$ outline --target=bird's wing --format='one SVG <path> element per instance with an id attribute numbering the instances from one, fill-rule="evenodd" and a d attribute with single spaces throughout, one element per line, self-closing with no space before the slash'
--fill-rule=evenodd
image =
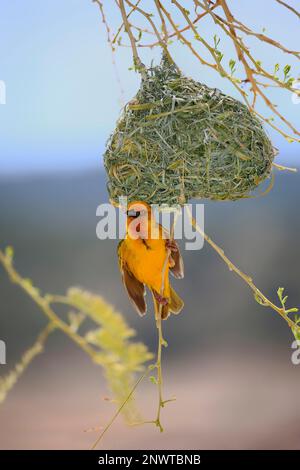
<path id="1" fill-rule="evenodd" d="M 180 279 L 184 278 L 184 266 L 183 259 L 181 255 L 179 247 L 176 241 L 172 239 L 172 244 L 176 247 L 176 251 L 171 251 L 170 257 L 174 264 L 173 266 L 170 266 L 170 271 L 173 275 L 175 278 Z"/>
<path id="2" fill-rule="evenodd" d="M 122 244 L 124 241 L 123 239 L 118 246 L 118 251 L 119 265 L 122 276 L 123 282 L 129 296 L 138 312 L 141 316 L 145 315 L 147 309 L 145 299 L 145 295 L 146 293 L 144 284 L 142 283 L 132 274 L 122 256 Z"/>
<path id="3" fill-rule="evenodd" d="M 183 259 L 181 255 L 179 247 L 175 239 L 172 240 L 172 245 L 173 245 L 175 249 L 171 251 L 170 256 L 171 264 L 169 269 L 172 274 L 175 278 L 180 279 L 184 278 L 184 266 Z M 170 235 L 168 231 L 163 227 L 162 226 L 162 231 L 166 240 L 169 240 Z"/>

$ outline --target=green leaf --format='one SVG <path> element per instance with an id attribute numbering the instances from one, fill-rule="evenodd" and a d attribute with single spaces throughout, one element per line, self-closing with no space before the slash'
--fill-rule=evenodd
<path id="1" fill-rule="evenodd" d="M 291 313 L 295 313 L 299 311 L 298 308 L 294 308 L 286 309 L 285 306 L 286 302 L 288 298 L 288 296 L 284 296 L 283 298 L 284 290 L 284 288 L 280 287 L 277 291 L 278 297 L 280 301 L 285 314 L 287 315 Z"/>
<path id="2" fill-rule="evenodd" d="M 214 38 L 214 44 L 216 50 L 220 42 L 220 39 L 215 33 Z"/>
<path id="3" fill-rule="evenodd" d="M 287 314 L 291 313 L 295 313 L 299 311 L 299 309 L 297 308 L 293 308 L 286 310 L 285 314 L 286 313 Z"/>
<path id="4" fill-rule="evenodd" d="M 72 311 L 71 311 L 68 313 L 69 325 L 73 332 L 78 332 L 79 328 L 86 317 L 83 313 L 79 313 Z"/>
<path id="5" fill-rule="evenodd" d="M 215 50 L 215 53 L 217 57 L 219 62 L 221 62 L 224 56 L 224 54 L 222 54 L 219 50 Z"/>
<path id="6" fill-rule="evenodd" d="M 290 77 L 288 76 L 291 69 L 291 66 L 290 65 L 286 65 L 283 70 L 284 74 L 284 79 L 285 81 Z"/>
<path id="7" fill-rule="evenodd" d="M 255 299 L 257 303 L 261 305 L 262 306 L 266 306 L 265 302 L 264 301 L 259 295 L 255 293 L 254 296 Z"/>
<path id="8" fill-rule="evenodd" d="M 273 77 L 278 79 L 277 75 L 276 75 L 280 68 L 280 66 L 277 62 L 277 64 L 275 64 L 274 68 Z"/>
<path id="9" fill-rule="evenodd" d="M 284 289 L 283 287 L 279 287 L 277 291 L 278 296 L 280 300 L 281 301 L 282 301 Z"/>
<path id="10" fill-rule="evenodd" d="M 294 83 L 295 79 L 292 77 L 291 77 L 286 81 L 286 85 L 290 87 L 292 87 Z"/>
<path id="11" fill-rule="evenodd" d="M 297 340 L 298 344 L 300 344 L 300 332 L 298 328 L 296 329 L 297 328 L 292 328 L 292 331 L 296 340 Z"/>
<path id="12" fill-rule="evenodd" d="M 231 70 L 235 67 L 236 63 L 237 62 L 233 59 L 230 59 L 229 64 Z"/>
<path id="13" fill-rule="evenodd" d="M 236 61 L 232 59 L 230 59 L 229 64 L 230 69 L 231 71 L 231 75 L 233 75 L 236 71 L 235 64 L 236 66 Z"/>
<path id="14" fill-rule="evenodd" d="M 11 261 L 13 259 L 14 255 L 14 250 L 12 246 L 7 246 L 5 250 L 5 254 L 7 258 L 8 257 Z"/>
<path id="15" fill-rule="evenodd" d="M 149 379 L 153 384 L 157 385 L 158 383 L 157 379 L 155 378 L 157 377 L 151 376 L 150 375 Z"/>

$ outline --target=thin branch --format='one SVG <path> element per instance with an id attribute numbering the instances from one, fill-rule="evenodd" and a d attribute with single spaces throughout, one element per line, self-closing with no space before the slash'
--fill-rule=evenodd
<path id="1" fill-rule="evenodd" d="M 122 411 L 133 395 L 135 391 L 139 385 L 145 378 L 153 368 L 149 365 L 145 372 L 141 375 L 132 388 L 130 392 L 123 402 L 117 410 L 111 419 L 105 427 L 99 436 L 93 444 L 90 449 L 91 450 L 95 450 L 98 445 L 104 436 L 113 424 Z"/>
<path id="2" fill-rule="evenodd" d="M 299 12 L 294 8 L 285 2 L 281 0 L 277 0 L 275 1 L 291 11 L 300 19 L 300 12 Z"/>
<path id="3" fill-rule="evenodd" d="M 99 0 L 93 0 L 93 2 L 97 4 L 99 8 L 101 14 L 102 22 L 104 25 L 106 30 L 107 36 L 107 41 L 109 45 L 111 50 L 112 62 L 115 73 L 116 79 L 119 86 L 121 98 L 120 100 L 122 105 L 124 105 L 125 100 L 125 96 L 119 73 L 115 58 L 115 49 L 112 42 L 110 29 L 107 21 L 106 18 L 103 5 L 101 1 Z"/>
<path id="4" fill-rule="evenodd" d="M 240 277 L 241 277 L 254 293 L 255 298 L 261 305 L 272 308 L 275 311 L 286 321 L 291 329 L 292 330 L 300 333 L 300 325 L 298 325 L 292 320 L 288 316 L 285 309 L 277 306 L 271 301 L 257 288 L 252 279 L 252 278 L 243 272 L 235 265 L 231 262 L 229 258 L 225 255 L 224 250 L 219 247 L 201 228 L 197 223 L 193 217 L 189 207 L 187 207 L 188 214 L 192 224 L 195 229 L 217 253 L 223 260 L 227 265 L 230 271 L 234 272 Z"/>
<path id="5" fill-rule="evenodd" d="M 129 0 L 122 0 L 122 2 L 115 0 L 120 10 L 123 6 L 123 23 L 124 21 L 124 1 L 130 8 L 129 14 L 125 14 L 127 26 L 141 30 L 138 25 L 129 25 L 128 18 L 134 11 L 147 19 L 151 26 L 151 31 L 157 36 L 157 41 L 150 44 L 142 44 L 131 35 L 131 45 L 126 47 L 134 48 L 160 46 L 168 53 L 166 43 L 172 38 L 176 38 L 184 44 L 202 65 L 207 66 L 216 71 L 223 77 L 229 80 L 241 96 L 250 111 L 278 132 L 289 141 L 300 142 L 300 132 L 277 108 L 276 104 L 271 101 L 265 91 L 271 87 L 285 89 L 292 93 L 300 94 L 299 90 L 295 89 L 289 79 L 281 80 L 275 75 L 264 69 L 259 61 L 254 58 L 250 50 L 244 43 L 243 37 L 238 36 L 238 32 L 242 31 L 246 35 L 256 37 L 260 42 L 268 44 L 280 50 L 285 54 L 291 55 L 299 59 L 300 55 L 299 51 L 292 50 L 267 35 L 256 32 L 233 16 L 226 0 L 218 0 L 214 2 L 206 0 L 202 1 L 194 0 L 195 12 L 196 17 L 192 18 L 190 14 L 178 0 L 172 1 L 185 17 L 187 24 L 182 26 L 176 24 L 171 13 L 164 4 L 163 0 L 155 0 L 155 4 L 163 30 L 163 39 L 160 34 L 156 24 L 157 18 L 147 11 L 139 6 L 140 2 L 134 3 Z M 203 35 L 197 32 L 196 23 L 209 15 L 232 41 L 236 50 L 238 58 L 241 62 L 245 71 L 246 79 L 238 78 L 227 72 L 221 63 L 223 57 L 221 53 L 204 39 Z M 183 32 L 193 31 L 195 40 L 201 43 L 214 59 L 213 63 L 208 62 L 194 46 L 192 41 L 186 38 Z M 273 116 L 267 117 L 258 112 L 256 102 L 259 97 L 280 122 L 273 124 Z M 241 85 L 250 82 L 253 101 L 251 103 L 245 90 Z M 279 1 L 277 2 L 289 9 L 299 17 L 299 13 L 285 2 Z M 171 25 L 172 31 L 167 31 L 166 18 Z M 285 131 L 285 126 L 292 131 L 293 135 Z M 219 8 L 222 8 L 225 18 L 219 13 Z M 260 77 L 270 81 L 272 83 L 265 83 Z M 202 10 L 198 14 L 198 7 Z M 218 12 L 215 11 L 218 7 Z"/>
<path id="6" fill-rule="evenodd" d="M 157 317 L 156 318 L 156 324 L 158 331 L 158 342 L 157 359 L 155 364 L 149 365 L 145 372 L 141 375 L 134 385 L 130 392 L 106 426 L 91 447 L 90 450 L 94 450 L 98 445 L 104 436 L 111 427 L 125 406 L 133 395 L 139 385 L 155 367 L 157 370 L 158 399 L 158 403 L 156 419 L 139 423 L 135 423 L 135 425 L 148 424 L 155 424 L 160 430 L 162 433 L 163 429 L 160 419 L 161 410 L 165 405 L 165 404 L 174 400 L 172 399 L 163 400 L 162 389 L 163 382 L 162 373 L 162 348 L 166 343 L 163 337 L 161 319 L 162 305 L 160 305 Z M 162 271 L 161 290 L 160 295 L 164 296 L 164 283 L 165 275 L 168 264 L 170 254 L 170 250 L 167 249 L 166 255 Z M 174 238 L 174 230 L 176 223 L 176 219 L 179 214 L 176 210 L 170 235 L 170 239 Z M 52 301 L 64 301 L 64 298 L 57 297 L 53 297 Z"/>
<path id="7" fill-rule="evenodd" d="M 240 46 L 240 43 L 242 43 L 242 39 L 238 40 L 236 34 L 235 29 L 230 25 L 230 31 L 234 38 L 234 42 L 237 52 L 240 61 L 243 63 L 247 77 L 250 82 L 251 83 L 254 95 L 254 100 L 253 109 L 254 107 L 257 94 L 262 98 L 265 103 L 280 120 L 288 127 L 292 130 L 294 134 L 300 136 L 300 132 L 279 112 L 267 96 L 263 93 L 259 87 L 255 78 L 254 77 L 254 73 L 245 58 L 243 51 Z M 220 0 L 226 16 L 228 20 L 232 25 L 234 18 L 228 7 L 226 0 Z"/>
<path id="8" fill-rule="evenodd" d="M 112 40 L 112 44 L 115 44 L 118 38 L 118 37 L 122 30 L 124 26 L 124 22 L 122 22 L 122 23 L 118 29 L 117 32 Z M 129 19 L 129 18 L 134 11 L 135 11 L 136 7 L 137 6 L 138 6 L 141 1 L 142 0 L 138 0 L 136 4 L 127 15 L 127 19 Z"/>
<path id="9" fill-rule="evenodd" d="M 12 260 L 0 250 L 0 262 L 9 276 L 12 282 L 16 284 L 23 289 L 39 307 L 54 327 L 64 332 L 68 336 L 86 353 L 90 356 L 93 361 L 97 362 L 97 351 L 90 347 L 86 340 L 71 329 L 64 321 L 59 318 L 50 306 L 49 300 L 41 295 L 37 289 L 27 280 L 22 278 L 13 267 Z"/>
<path id="10" fill-rule="evenodd" d="M 166 27 L 166 23 L 163 15 L 161 11 L 159 2 L 158 0 L 154 0 L 158 13 L 160 17 L 162 28 L 164 39 L 165 44 L 167 44 L 168 38 L 168 32 Z"/>
<path id="11" fill-rule="evenodd" d="M 187 26 L 178 29 L 178 32 L 176 31 L 172 33 L 169 34 L 167 39 L 169 40 L 174 38 L 179 35 L 177 34 L 179 33 L 177 32 L 182 33 L 187 31 L 191 28 L 188 24 Z M 192 22 L 194 26 L 197 23 L 203 18 L 208 15 L 208 11 L 205 11 L 200 14 L 199 13 L 193 21 Z M 157 42 L 153 42 L 155 43 L 147 44 L 139 44 L 138 47 L 145 48 L 152 48 L 159 45 L 161 43 Z M 216 3 L 211 6 L 210 10 L 212 11 L 216 9 L 219 5 L 219 0 L 217 0 Z"/>
<path id="12" fill-rule="evenodd" d="M 248 81 L 251 83 L 254 99 L 252 105 L 248 108 L 264 121 L 276 130 L 287 139 L 300 142 L 300 139 L 289 135 L 274 124 L 269 120 L 256 111 L 255 107 L 257 94 L 259 95 L 274 114 L 288 127 L 292 130 L 295 135 L 300 135 L 300 132 L 277 110 L 275 106 L 263 92 L 259 87 L 254 75 L 255 71 L 250 66 L 245 58 L 244 53 L 249 56 L 252 61 L 257 65 L 257 62 L 253 59 L 245 45 L 243 43 L 241 39 L 238 39 L 233 27 L 231 27 L 229 32 L 220 21 L 216 17 L 214 13 L 210 13 L 214 20 L 219 24 L 226 34 L 230 36 L 234 43 L 238 57 L 243 64 Z M 233 16 L 228 7 L 226 0 L 220 0 L 222 6 L 223 6 L 225 15 L 228 19 L 229 24 L 233 24 Z M 268 78 L 273 79 L 277 83 L 281 84 L 283 88 L 289 88 L 288 86 L 284 86 L 280 81 L 275 79 L 273 76 L 269 75 Z M 203 8 L 207 8 L 197 0 L 196 0 Z M 240 92 L 239 86 L 238 88 Z"/>
<path id="13" fill-rule="evenodd" d="M 20 360 L 12 370 L 5 376 L 0 378 L 0 403 L 4 401 L 7 395 L 11 390 L 14 386 L 20 377 L 26 370 L 35 358 L 43 352 L 45 344 L 51 332 L 55 329 L 55 325 L 50 321 L 47 326 L 41 332 L 34 343 L 22 356 Z"/>
<path id="14" fill-rule="evenodd" d="M 223 18 L 218 15 L 216 15 L 217 18 L 225 24 L 230 27 L 232 27 L 241 31 L 248 35 L 256 37 L 259 40 L 268 44 L 281 50 L 285 53 L 295 56 L 299 61 L 300 59 L 300 51 L 296 51 L 288 49 L 284 45 L 262 33 L 258 33 L 254 31 L 253 31 L 241 22 L 234 18 L 232 22 L 227 21 Z"/>
<path id="15" fill-rule="evenodd" d="M 229 36 L 233 43 L 238 45 L 241 50 L 241 53 L 245 54 L 251 61 L 254 66 L 255 66 L 255 70 L 252 70 L 253 74 L 259 74 L 268 79 L 276 83 L 279 87 L 284 88 L 292 92 L 297 92 L 297 90 L 293 89 L 289 84 L 281 81 L 273 75 L 269 74 L 266 70 L 262 68 L 261 64 L 253 57 L 249 49 L 243 42 L 241 38 L 238 38 L 235 32 L 235 28 L 239 29 L 234 22 L 241 24 L 239 21 L 234 18 L 231 12 L 228 12 L 232 19 L 232 21 L 227 21 L 223 18 L 207 9 L 206 11 L 210 14 L 216 24 L 218 24 L 225 33 Z M 287 53 L 294 54 L 300 59 L 299 56 L 300 52 L 292 51 L 286 51 Z M 205 9 L 205 5 L 200 3 L 199 0 L 194 0 Z M 278 48 L 284 48 L 280 43 L 276 43 Z M 255 35 L 250 29 L 243 25 L 250 32 Z M 226 25 L 229 27 L 229 31 L 223 26 Z M 269 41 L 273 41 L 269 37 Z M 265 84 L 262 86 L 266 86 Z"/>
<path id="16" fill-rule="evenodd" d="M 198 53 L 193 47 L 190 41 L 187 40 L 178 29 L 170 14 L 160 2 L 160 7 L 163 12 L 176 33 L 177 37 L 186 45 L 188 46 L 188 47 L 195 56 L 200 61 L 202 65 L 206 65 L 216 70 L 218 69 L 217 65 L 213 64 L 211 64 L 201 57 Z"/>
<path id="17" fill-rule="evenodd" d="M 167 344 L 163 337 L 162 328 L 162 305 L 160 304 L 156 319 L 156 324 L 158 331 L 158 345 L 156 366 L 157 370 L 158 399 L 157 415 L 154 424 L 159 428 L 160 432 L 163 432 L 163 429 L 160 418 L 162 408 L 164 408 L 165 404 L 174 400 L 172 399 L 164 400 L 162 390 L 163 383 L 162 366 L 162 348 L 167 345 Z M 167 248 L 164 263 L 162 270 L 161 277 L 161 286 L 160 295 L 164 298 L 165 277 L 168 266 L 169 261 L 171 252 L 169 248 Z M 177 218 L 179 214 L 178 210 L 176 210 L 174 215 L 174 219 L 172 225 L 170 233 L 170 240 L 174 239 L 174 231 L 176 223 Z"/>
<path id="18" fill-rule="evenodd" d="M 136 42 L 136 41 L 132 33 L 131 27 L 129 22 L 127 16 L 124 3 L 124 0 L 119 0 L 119 6 L 123 20 L 124 26 L 129 38 L 131 45 L 135 67 L 137 67 L 141 72 L 144 68 L 137 51 Z M 133 6 L 134 8 L 134 5 L 130 5 Z"/>
<path id="19" fill-rule="evenodd" d="M 148 13 L 144 10 L 139 7 L 136 7 L 136 10 L 146 18 L 150 24 L 153 29 L 158 40 L 159 44 L 162 48 L 167 56 L 170 62 L 174 62 L 173 61 L 172 57 L 171 57 L 167 47 L 166 44 L 161 37 L 159 32 L 152 18 L 152 15 Z M 134 6 L 131 2 L 130 0 L 125 0 L 128 5 L 132 7 Z"/>

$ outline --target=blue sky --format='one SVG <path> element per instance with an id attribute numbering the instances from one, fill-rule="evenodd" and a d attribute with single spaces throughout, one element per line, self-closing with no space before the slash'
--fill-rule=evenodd
<path id="1" fill-rule="evenodd" d="M 107 44 L 105 31 L 96 5 L 89 0 L 54 0 L 42 2 L 38 0 L 0 0 L 0 79 L 6 83 L 6 105 L 0 105 L 0 174 L 24 173 L 92 168 L 102 165 L 102 156 L 106 140 L 113 129 L 121 107 L 121 94 L 112 63 L 111 52 Z M 276 8 L 275 0 L 231 0 L 231 4 L 238 17 L 259 31 L 265 26 L 269 35 L 279 38 L 292 48 L 300 47 L 299 20 L 287 11 Z M 177 42 L 172 49 L 177 62 L 186 74 L 238 97 L 228 82 L 200 66 Z M 139 85 L 139 76 L 128 69 L 132 63 L 129 49 L 123 48 L 115 55 L 126 102 L 134 95 Z M 296 164 L 300 159 L 299 144 L 289 144 L 277 134 L 269 132 L 275 145 L 281 150 L 280 161 Z M 294 105 L 287 93 L 275 96 L 282 110 L 299 127 L 300 105 Z M 257 56 L 267 65 L 283 61 L 273 48 L 257 48 Z M 114 0 L 104 0 L 112 28 L 116 29 L 120 22 L 115 12 Z M 158 52 L 146 51 L 143 56 L 144 62 L 149 64 L 152 58 L 158 58 Z M 231 54 L 230 44 L 222 43 L 225 53 Z M 297 5 L 297 1 L 290 0 L 291 4 Z M 254 43 L 250 40 L 246 40 L 249 45 Z"/>

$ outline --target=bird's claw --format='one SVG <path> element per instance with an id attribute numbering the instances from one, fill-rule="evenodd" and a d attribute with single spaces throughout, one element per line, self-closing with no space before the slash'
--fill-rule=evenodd
<path id="1" fill-rule="evenodd" d="M 176 242 L 173 240 L 167 239 L 166 242 L 166 247 L 172 252 L 178 252 L 178 248 Z"/>
<path id="2" fill-rule="evenodd" d="M 156 292 L 154 290 L 154 295 L 158 303 L 162 305 L 167 305 L 168 303 L 168 299 L 162 296 Z"/>

